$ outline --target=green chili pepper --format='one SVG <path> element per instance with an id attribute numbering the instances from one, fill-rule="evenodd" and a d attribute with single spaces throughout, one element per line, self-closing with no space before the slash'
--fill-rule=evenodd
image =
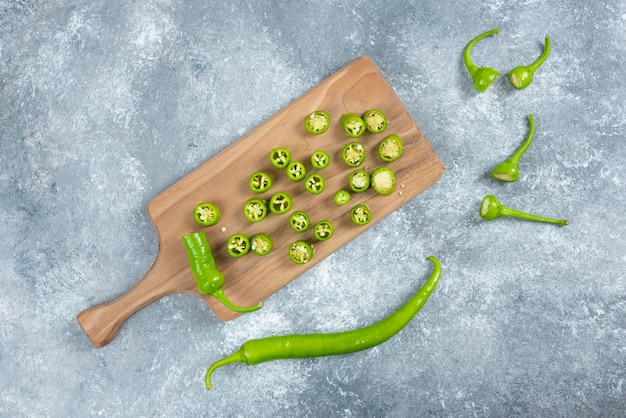
<path id="1" fill-rule="evenodd" d="M 207 202 L 202 202 L 195 206 L 194 211 L 194 218 L 199 225 L 206 226 L 211 226 L 217 224 L 221 218 L 221 214 L 217 206 L 211 203 Z"/>
<path id="2" fill-rule="evenodd" d="M 498 164 L 492 171 L 490 175 L 494 179 L 507 182 L 516 182 L 519 178 L 519 162 L 521 158 L 532 143 L 535 129 L 535 122 L 533 114 L 528 114 L 527 118 L 529 122 L 529 130 L 526 138 L 520 147 L 506 160 Z"/>
<path id="3" fill-rule="evenodd" d="M 379 167 L 374 170 L 371 175 L 371 187 L 378 193 L 382 195 L 388 195 L 392 193 L 395 189 L 396 181 L 395 175 L 393 171 L 387 167 Z"/>
<path id="4" fill-rule="evenodd" d="M 486 195 L 482 201 L 480 207 L 480 216 L 484 219 L 489 221 L 506 216 L 519 218 L 534 221 L 556 224 L 563 226 L 570 224 L 567 220 L 559 220 L 540 216 L 512 209 L 504 205 L 493 195 Z"/>
<path id="5" fill-rule="evenodd" d="M 257 255 L 262 256 L 269 254 L 273 248 L 273 241 L 269 235 L 265 233 L 258 233 L 253 235 L 250 239 L 250 250 Z"/>
<path id="6" fill-rule="evenodd" d="M 545 44 L 544 49 L 540 57 L 534 63 L 529 66 L 518 66 L 511 70 L 508 75 L 509 80 L 514 87 L 519 90 L 525 89 L 527 87 L 532 83 L 535 71 L 540 67 L 547 58 L 550 52 L 550 38 L 546 34 L 545 39 Z"/>
<path id="7" fill-rule="evenodd" d="M 306 175 L 306 169 L 303 163 L 296 161 L 291 161 L 287 167 L 287 175 L 291 180 L 296 182 L 300 181 L 304 179 Z"/>
<path id="8" fill-rule="evenodd" d="M 250 248 L 250 239 L 244 234 L 240 233 L 236 233 L 229 238 L 227 245 L 227 250 L 230 256 L 237 258 L 241 257 L 245 255 L 249 252 Z"/>
<path id="9" fill-rule="evenodd" d="M 242 313 L 255 311 L 263 306 L 263 301 L 254 306 L 246 307 L 238 306 L 232 303 L 226 296 L 222 287 L 224 283 L 224 277 L 221 272 L 217 270 L 213 256 L 205 234 L 199 232 L 197 233 L 183 235 L 182 240 L 187 253 L 191 269 L 196 281 L 199 291 L 204 294 L 213 296 L 231 310 Z"/>
<path id="10" fill-rule="evenodd" d="M 245 216 L 249 221 L 254 222 L 259 222 L 263 220 L 267 216 L 268 212 L 266 202 L 258 198 L 250 198 L 244 205 L 243 211 Z"/>
<path id="11" fill-rule="evenodd" d="M 327 220 L 323 220 L 318 222 L 314 226 L 314 230 L 313 228 L 315 238 L 321 241 L 324 241 L 329 239 L 332 237 L 334 230 L 333 226 L 331 222 Z"/>
<path id="12" fill-rule="evenodd" d="M 354 142 L 350 142 L 343 147 L 342 154 L 342 159 L 348 166 L 353 167 L 357 167 L 361 165 L 365 159 L 365 148 L 361 143 L 353 141 Z"/>
<path id="13" fill-rule="evenodd" d="M 319 174 L 313 173 L 306 178 L 305 183 L 305 187 L 308 192 L 315 194 L 319 194 L 323 192 L 325 185 L 323 177 Z"/>
<path id="14" fill-rule="evenodd" d="M 274 148 L 270 153 L 270 161 L 274 167 L 281 169 L 286 168 L 290 162 L 291 155 L 290 151 L 285 148 Z"/>
<path id="15" fill-rule="evenodd" d="M 237 352 L 219 360 L 209 367 L 206 376 L 206 389 L 212 389 L 211 376 L 216 369 L 222 366 L 236 362 L 243 363 L 247 365 L 256 365 L 264 362 L 282 359 L 290 359 L 342 355 L 369 349 L 385 342 L 402 330 L 412 320 L 425 304 L 436 287 L 441 274 L 441 265 L 438 259 L 432 255 L 427 258 L 433 263 L 433 271 L 424 285 L 400 308 L 379 322 L 363 328 L 336 333 L 312 334 L 298 334 L 268 337 L 260 339 L 255 339 L 245 342 Z"/>
<path id="16" fill-rule="evenodd" d="M 351 200 L 351 196 L 349 192 L 346 190 L 341 190 L 337 191 L 334 195 L 334 201 L 336 204 L 341 206 L 346 204 Z"/>
<path id="17" fill-rule="evenodd" d="M 305 241 L 299 240 L 292 243 L 289 247 L 289 254 L 290 258 L 294 263 L 299 264 L 305 264 L 311 260 L 313 256 L 314 252 L 313 246 Z"/>
<path id="18" fill-rule="evenodd" d="M 371 220 L 371 212 L 369 207 L 363 204 L 357 204 L 351 209 L 350 214 L 351 219 L 354 224 L 361 226 L 368 224 Z"/>
<path id="19" fill-rule="evenodd" d="M 311 163 L 314 168 L 319 169 L 323 169 L 327 167 L 328 166 L 330 162 L 330 158 L 328 154 L 324 151 L 322 150 L 317 150 L 312 153 L 311 158 Z"/>
<path id="20" fill-rule="evenodd" d="M 267 191 L 271 188 L 272 184 L 271 177 L 267 173 L 261 172 L 256 172 L 251 175 L 249 181 L 249 185 L 251 190 L 256 193 L 263 193 Z"/>
<path id="21" fill-rule="evenodd" d="M 487 67 L 477 67 L 472 61 L 470 55 L 471 50 L 477 42 L 489 36 L 500 33 L 498 28 L 496 28 L 477 36 L 469 42 L 464 50 L 464 63 L 473 80 L 475 89 L 482 93 L 486 91 L 489 86 L 493 83 L 500 73 L 495 69 Z"/>
<path id="22" fill-rule="evenodd" d="M 341 117 L 342 126 L 347 135 L 353 138 L 357 138 L 361 136 L 365 132 L 366 128 L 365 123 L 360 115 L 349 113 L 345 114 Z"/>
<path id="23" fill-rule="evenodd" d="M 397 135 L 393 134 L 386 137 L 380 142 L 378 150 L 379 155 L 382 160 L 386 162 L 391 162 L 395 161 L 401 157 L 403 150 L 403 144 L 401 138 Z"/>
<path id="24" fill-rule="evenodd" d="M 287 212 L 291 209 L 293 203 L 290 195 L 284 192 L 277 192 L 271 196 L 269 206 L 271 212 L 277 214 L 283 214 Z"/>
<path id="25" fill-rule="evenodd" d="M 363 115 L 362 118 L 365 124 L 367 130 L 372 133 L 382 133 L 386 128 L 388 124 L 387 118 L 382 111 L 374 109 L 366 111 Z"/>
<path id="26" fill-rule="evenodd" d="M 366 170 L 362 169 L 356 169 L 350 174 L 349 179 L 349 186 L 352 191 L 357 192 L 364 192 L 368 190 L 370 185 L 370 174 Z"/>
<path id="27" fill-rule="evenodd" d="M 331 120 L 329 115 L 326 111 L 322 110 L 318 110 L 313 112 L 306 117 L 304 121 L 305 128 L 309 133 L 316 134 L 321 134 L 327 131 L 330 125 Z"/>
<path id="28" fill-rule="evenodd" d="M 310 218 L 305 212 L 301 211 L 296 211 L 291 214 L 290 219 L 290 224 L 292 229 L 296 232 L 304 232 L 309 228 L 310 224 Z"/>

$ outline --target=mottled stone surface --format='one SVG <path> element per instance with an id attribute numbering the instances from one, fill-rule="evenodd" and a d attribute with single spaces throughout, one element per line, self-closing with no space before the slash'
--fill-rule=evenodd
<path id="1" fill-rule="evenodd" d="M 626 128 L 626 4 L 619 0 L 441 2 L 332 1 L 270 2 L 4 0 L 0 2 L 0 308 L 0 416 L 249 416 L 253 410 L 260 416 L 617 416 L 626 410 Z M 355 57 L 365 54 L 374 59 L 446 164 L 447 170 L 440 182 L 265 302 L 265 309 L 227 323 L 218 322 L 208 307 L 190 295 L 165 297 L 131 317 L 111 345 L 95 350 L 74 320 L 77 312 L 126 292 L 152 266 L 158 241 L 144 209 L 150 199 Z M 402 304 L 431 271 L 425 256 L 438 255 L 445 269 L 439 287 L 417 318 L 394 339 L 369 351 L 341 357 L 267 363 L 253 367 L 232 364 L 214 374 L 215 392 L 204 391 L 205 367 L 247 339 L 278 333 L 344 330 L 372 323 Z M 487 223 L 478 216 L 478 203 L 489 192 L 517 208 L 571 220 L 565 227 L 503 219 Z M 502 33 L 480 43 L 473 55 L 478 64 L 498 68 L 504 75 L 484 94 L 476 94 L 462 63 L 462 49 L 470 38 L 497 25 Z M 527 133 L 526 114 L 533 113 L 538 121 L 535 142 L 522 160 L 520 182 L 502 185 L 487 177 L 491 168 L 515 149 Z M 515 91 L 504 77 L 511 68 L 538 58 L 546 33 L 552 37 L 552 53 L 527 91 Z"/>

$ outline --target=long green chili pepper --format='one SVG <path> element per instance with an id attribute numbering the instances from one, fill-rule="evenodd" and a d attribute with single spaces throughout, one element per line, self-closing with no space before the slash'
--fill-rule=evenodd
<path id="1" fill-rule="evenodd" d="M 437 258 L 429 255 L 428 260 L 432 261 L 434 268 L 430 278 L 408 302 L 393 313 L 379 322 L 363 328 L 336 333 L 320 334 L 296 334 L 255 339 L 245 342 L 237 352 L 218 361 L 211 365 L 206 374 L 206 389 L 212 389 L 211 376 L 216 369 L 227 364 L 239 362 L 249 365 L 254 365 L 273 360 L 317 357 L 347 354 L 368 349 L 385 342 L 403 329 L 424 305 L 435 288 L 440 278 L 441 266 Z"/>
<path id="2" fill-rule="evenodd" d="M 182 240 L 188 255 L 191 270 L 196 280 L 198 288 L 201 293 L 213 296 L 221 302 L 228 308 L 236 312 L 244 313 L 254 311 L 259 309 L 263 306 L 263 302 L 253 306 L 243 307 L 234 304 L 227 298 L 222 287 L 224 283 L 224 277 L 221 272 L 217 270 L 213 256 L 205 234 L 200 232 L 183 235 Z"/>
<path id="3" fill-rule="evenodd" d="M 569 224 L 568 220 L 550 218 L 536 215 L 509 208 L 501 203 L 497 197 L 492 195 L 486 195 L 483 199 L 480 206 L 479 213 L 482 218 L 489 221 L 502 217 L 511 217 L 523 219 L 540 222 L 550 223 L 564 226 Z"/>
<path id="4" fill-rule="evenodd" d="M 482 93 L 486 91 L 489 86 L 493 83 L 500 73 L 495 69 L 488 67 L 480 67 L 480 68 L 473 63 L 470 56 L 471 50 L 477 42 L 489 36 L 500 33 L 498 27 L 477 36 L 468 43 L 464 50 L 464 63 L 469 73 L 472 78 L 475 89 Z"/>
<path id="5" fill-rule="evenodd" d="M 540 67 L 547 58 L 550 52 L 550 37 L 546 35 L 545 38 L 545 44 L 544 49 L 541 55 L 534 63 L 529 66 L 520 66 L 516 67 L 509 72 L 508 77 L 510 82 L 516 89 L 521 90 L 526 88 L 532 83 L 535 71 Z"/>
<path id="6" fill-rule="evenodd" d="M 535 128 L 535 122 L 533 114 L 528 114 L 527 118 L 529 122 L 529 130 L 526 138 L 520 147 L 507 159 L 496 166 L 489 175 L 494 179 L 506 182 L 516 182 L 519 178 L 519 162 L 521 158 L 530 146 L 533 140 Z"/>

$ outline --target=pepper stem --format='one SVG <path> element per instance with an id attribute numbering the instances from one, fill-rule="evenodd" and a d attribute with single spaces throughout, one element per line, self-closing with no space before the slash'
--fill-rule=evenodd
<path id="1" fill-rule="evenodd" d="M 529 220 L 548 223 L 557 224 L 563 226 L 570 224 L 567 220 L 561 220 L 540 216 L 524 212 L 510 208 L 502 204 L 501 209 L 501 215 L 519 218 Z"/>
<path id="2" fill-rule="evenodd" d="M 522 144 L 507 161 L 514 164 L 518 165 L 521 158 L 530 146 L 532 142 L 534 137 L 535 127 L 535 120 L 533 114 L 528 114 L 527 118 L 529 122 L 529 130 L 526 138 Z"/>
<path id="3" fill-rule="evenodd" d="M 213 388 L 211 381 L 211 377 L 214 371 L 218 368 L 225 365 L 232 363 L 239 362 L 244 363 L 244 357 L 243 352 L 240 348 L 240 350 L 236 352 L 231 355 L 219 360 L 210 366 L 206 374 L 205 383 L 207 390 L 212 390 Z"/>
<path id="4" fill-rule="evenodd" d="M 263 303 L 262 301 L 255 305 L 246 307 L 242 307 L 234 304 L 225 294 L 221 287 L 210 294 L 224 304 L 226 307 L 236 312 L 242 313 L 246 313 L 255 311 L 263 307 Z"/>
<path id="5" fill-rule="evenodd" d="M 532 64 L 529 67 L 531 71 L 532 72 L 536 71 L 543 63 L 547 58 L 550 52 L 551 42 L 550 38 L 547 34 L 545 37 L 545 44 L 544 49 L 540 57 Z"/>
<path id="6" fill-rule="evenodd" d="M 479 68 L 473 63 L 470 54 L 471 50 L 477 42 L 487 37 L 495 34 L 499 34 L 499 28 L 496 28 L 489 31 L 479 35 L 470 41 L 467 45 L 464 51 L 464 62 L 467 69 L 472 77 L 477 72 Z"/>

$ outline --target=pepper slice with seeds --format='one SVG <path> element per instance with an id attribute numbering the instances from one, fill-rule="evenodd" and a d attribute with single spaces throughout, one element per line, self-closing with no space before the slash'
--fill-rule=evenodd
<path id="1" fill-rule="evenodd" d="M 263 193 L 271 188 L 272 184 L 271 177 L 267 173 L 261 172 L 256 172 L 251 175 L 249 182 L 249 185 L 251 190 L 256 193 Z"/>
<path id="2" fill-rule="evenodd" d="M 202 202 L 195 206 L 194 211 L 194 218 L 199 225 L 206 226 L 211 226 L 217 224 L 221 218 L 221 214 L 217 206 L 211 203 L 207 202 Z"/>
<path id="3" fill-rule="evenodd" d="M 321 150 L 317 150 L 312 153 L 311 158 L 311 163 L 313 167 L 317 169 L 321 169 L 325 168 L 329 165 L 330 161 L 330 156 L 325 151 Z"/>
<path id="4" fill-rule="evenodd" d="M 237 233 L 230 237 L 227 243 L 227 250 L 230 256 L 237 258 L 241 257 L 248 253 L 250 249 L 250 239 L 246 235 L 241 233 Z"/>
<path id="5" fill-rule="evenodd" d="M 314 173 L 309 175 L 305 181 L 305 187 L 308 192 L 315 194 L 321 194 L 324 189 L 325 185 L 324 178 L 320 174 Z"/>
<path id="6" fill-rule="evenodd" d="M 371 109 L 373 110 L 369 110 L 363 114 L 362 118 L 365 124 L 367 130 L 372 133 L 380 133 L 384 131 L 387 127 L 388 122 L 386 117 L 382 111 L 375 109 Z"/>
<path id="7" fill-rule="evenodd" d="M 262 256 L 269 254 L 273 248 L 273 241 L 269 235 L 265 233 L 258 233 L 253 235 L 250 239 L 250 250 L 257 255 Z"/>
<path id="8" fill-rule="evenodd" d="M 333 234 L 333 226 L 331 222 L 327 220 L 323 220 L 318 222 L 314 225 L 313 230 L 315 238 L 321 241 L 327 240 L 331 238 Z"/>
<path id="9" fill-rule="evenodd" d="M 271 196 L 269 203 L 269 208 L 272 213 L 279 214 L 283 214 L 287 212 L 291 209 L 293 202 L 291 196 L 285 192 L 277 192 Z"/>
<path id="10" fill-rule="evenodd" d="M 296 182 L 300 181 L 304 179 L 306 175 L 306 169 L 303 163 L 298 161 L 293 161 L 288 164 L 287 169 L 287 175 L 291 180 Z"/>
<path id="11" fill-rule="evenodd" d="M 274 148 L 270 153 L 270 161 L 273 166 L 277 168 L 282 169 L 286 168 L 290 162 L 291 154 L 289 150 L 285 148 Z"/>
<path id="12" fill-rule="evenodd" d="M 366 130 L 365 122 L 363 120 L 359 115 L 351 113 L 345 114 L 341 117 L 342 126 L 347 135 L 353 138 L 357 138 L 361 136 Z"/>
<path id="13" fill-rule="evenodd" d="M 258 198 L 250 198 L 244 205 L 244 215 L 249 221 L 254 222 L 259 222 L 263 220 L 267 216 L 268 212 L 266 202 Z"/>
<path id="14" fill-rule="evenodd" d="M 387 167 L 379 167 L 374 170 L 371 175 L 371 187 L 377 192 L 382 195 L 388 195 L 392 193 L 395 189 L 396 183 L 396 179 L 395 175 L 393 171 Z"/>
<path id="15" fill-rule="evenodd" d="M 301 211 L 296 211 L 291 214 L 290 219 L 290 224 L 292 229 L 296 232 L 304 232 L 309 228 L 310 224 L 310 218 L 305 212 Z"/>
<path id="16" fill-rule="evenodd" d="M 378 152 L 381 159 L 386 162 L 391 162 L 395 161 L 401 157 L 403 150 L 403 144 L 401 138 L 397 135 L 393 134 L 384 138 L 379 145 Z"/>
<path id="17" fill-rule="evenodd" d="M 345 145 L 342 151 L 342 159 L 348 166 L 353 167 L 357 167 L 361 165 L 365 159 L 365 149 L 363 145 L 359 142 L 353 141 Z"/>
<path id="18" fill-rule="evenodd" d="M 358 193 L 367 191 L 370 185 L 370 174 L 366 170 L 362 169 L 356 169 L 350 174 L 349 181 L 349 185 L 351 190 Z"/>
<path id="19" fill-rule="evenodd" d="M 314 250 L 311 244 L 310 244 L 305 241 L 299 240 L 292 243 L 289 247 L 289 256 L 292 261 L 297 264 L 305 264 L 311 260 L 313 256 Z"/>
<path id="20" fill-rule="evenodd" d="M 330 125 L 331 120 L 329 115 L 326 111 L 322 110 L 316 110 L 307 116 L 304 121 L 305 128 L 309 133 L 317 135 L 321 134 L 327 131 Z"/>
<path id="21" fill-rule="evenodd" d="M 361 226 L 365 225 L 369 223 L 371 219 L 371 212 L 368 206 L 361 204 L 357 204 L 351 209 L 350 214 L 351 219 L 354 224 Z"/>

